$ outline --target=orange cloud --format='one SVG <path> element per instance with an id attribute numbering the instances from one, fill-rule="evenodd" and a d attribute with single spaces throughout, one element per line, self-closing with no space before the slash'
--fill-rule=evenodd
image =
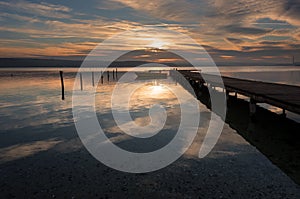
<path id="1" fill-rule="evenodd" d="M 235 56 L 221 55 L 220 58 L 229 60 L 230 59 L 234 59 L 235 57 Z"/>
<path id="2" fill-rule="evenodd" d="M 154 60 L 154 62 L 175 62 L 182 61 L 182 59 L 170 58 L 162 58 Z"/>

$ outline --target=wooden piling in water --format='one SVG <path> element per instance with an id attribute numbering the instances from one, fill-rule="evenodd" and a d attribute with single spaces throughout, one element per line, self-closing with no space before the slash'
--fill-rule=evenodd
<path id="1" fill-rule="evenodd" d="M 80 80 L 81 92 L 83 89 L 83 83 L 82 78 L 82 74 L 80 72 Z"/>
<path id="2" fill-rule="evenodd" d="M 103 78 L 103 72 L 101 70 L 101 84 L 103 84 L 103 80 L 104 76 Z"/>
<path id="3" fill-rule="evenodd" d="M 230 96 L 230 92 L 227 90 L 225 90 L 226 94 L 226 98 L 227 104 L 229 102 Z M 223 89 L 224 91 L 224 88 Z"/>
<path id="4" fill-rule="evenodd" d="M 66 99 L 65 98 L 64 91 L 64 82 L 63 75 L 63 71 L 60 71 L 61 84 L 62 96 L 62 100 Z"/>
<path id="5" fill-rule="evenodd" d="M 249 104 L 249 108 L 250 116 L 253 117 L 255 115 L 256 111 L 256 101 L 255 100 L 251 98 Z"/>
<path id="6" fill-rule="evenodd" d="M 94 77 L 94 72 L 92 72 L 92 86 L 94 87 L 95 86 Z"/>
<path id="7" fill-rule="evenodd" d="M 286 110 L 284 109 L 282 109 L 282 113 L 281 116 L 285 118 L 286 118 L 287 114 L 286 115 Z"/>

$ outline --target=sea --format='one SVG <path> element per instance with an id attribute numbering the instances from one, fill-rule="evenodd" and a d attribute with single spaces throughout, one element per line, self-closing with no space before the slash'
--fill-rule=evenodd
<path id="1" fill-rule="evenodd" d="M 127 68 L 109 69 L 109 76 L 100 69 L 90 68 L 78 75 L 78 68 L 0 68 L 0 173 L 4 180 L 1 186 L 4 192 L 14 192 L 15 183 L 30 190 L 38 185 L 46 187 L 41 191 L 47 191 L 50 185 L 61 192 L 65 191 L 67 182 L 73 185 L 72 179 L 77 179 L 76 184 L 81 187 L 83 183 L 90 187 L 93 183 L 98 182 L 97 186 L 104 186 L 103 180 L 109 181 L 113 177 L 117 177 L 120 173 L 107 174 L 112 171 L 95 160 L 83 146 L 79 131 L 75 127 L 78 114 L 89 117 L 95 115 L 101 129 L 109 140 L 120 148 L 130 152 L 146 154 L 157 151 L 169 145 L 176 136 L 182 126 L 182 121 L 188 123 L 183 132 L 186 139 L 190 139 L 190 130 L 197 130 L 197 135 L 190 148 L 183 147 L 178 149 L 175 154 L 185 153 L 175 164 L 175 169 L 168 167 L 162 171 L 161 176 L 157 175 L 157 180 L 161 179 L 167 171 L 168 176 L 173 176 L 172 172 L 177 172 L 178 168 L 183 168 L 184 172 L 173 179 L 181 179 L 188 174 L 187 170 L 194 164 L 190 174 L 201 181 L 207 179 L 216 184 L 216 180 L 220 179 L 235 185 L 228 186 L 233 188 L 243 180 L 244 187 L 255 186 L 251 190 L 269 190 L 263 186 L 273 186 L 268 184 L 279 183 L 278 187 L 291 187 L 292 181 L 275 166 L 277 166 L 298 183 L 300 182 L 299 167 L 299 150 L 297 129 L 300 121 L 300 116 L 287 111 L 287 120 L 281 117 L 282 110 L 266 104 L 257 104 L 263 108 L 272 111 L 262 115 L 263 122 L 251 121 L 245 111 L 248 107 L 248 97 L 239 95 L 240 101 L 238 107 L 229 111 L 229 122 L 224 127 L 219 138 L 215 135 L 208 138 L 212 151 L 205 159 L 198 159 L 198 153 L 211 122 L 214 129 L 221 124 L 219 119 L 212 119 L 212 114 L 208 107 L 197 100 L 181 85 L 171 77 L 162 75 L 170 69 L 162 67 L 140 68 L 138 72 L 142 72 L 145 79 L 140 80 L 133 75 L 132 68 Z M 224 76 L 290 85 L 300 86 L 300 67 L 292 66 L 237 66 L 233 67 L 219 67 L 220 73 Z M 60 71 L 63 71 L 64 95 L 64 101 L 62 97 L 62 89 Z M 150 70 L 155 73 L 160 73 L 157 77 L 144 75 Z M 122 177 L 116 181 L 123 180 L 127 183 L 136 183 Z M 85 126 L 82 130 L 90 131 L 92 126 Z M 144 182 L 144 175 L 134 175 Z M 199 109 L 194 109 L 190 104 L 195 102 Z M 94 178 L 98 179 L 90 182 L 82 181 Z M 152 177 L 158 173 L 154 172 L 148 175 Z M 180 144 L 186 141 L 180 137 Z M 73 192 L 83 189 L 73 188 Z M 121 118 L 115 116 L 116 111 Z M 221 175 L 228 176 L 224 180 Z M 44 177 L 44 181 L 40 181 L 40 177 Z M 80 100 L 74 98 L 74 93 Z M 199 122 L 197 116 L 198 112 L 200 116 Z M 130 180 L 132 175 L 126 175 Z M 205 175 L 203 179 L 197 176 Z M 161 161 L 165 161 L 166 155 Z"/>
<path id="2" fill-rule="evenodd" d="M 72 114 L 66 110 L 72 106 L 72 93 L 74 85 L 74 81 L 78 68 L 36 68 L 0 68 L 0 126 L 4 129 L 23 127 L 27 125 L 31 125 L 43 123 L 54 123 L 58 125 L 65 123 L 73 123 Z M 300 86 L 300 67 L 294 66 L 235 66 L 231 67 L 218 67 L 221 74 L 224 76 L 253 80 L 298 86 Z M 98 90 L 101 89 L 113 90 L 117 80 L 113 80 L 112 71 L 115 69 L 111 69 L 110 82 L 106 81 L 108 76 L 104 75 L 104 84 L 98 83 Z M 59 75 L 59 71 L 64 71 L 64 83 L 66 100 L 61 101 L 61 83 Z M 267 104 L 258 104 L 261 106 L 279 114 L 283 111 L 279 108 L 271 106 Z M 156 70 L 169 70 L 169 68 L 159 67 L 146 68 L 141 67 L 137 70 L 143 71 Z M 292 120 L 300 122 L 300 118 L 298 114 L 287 112 L 287 117 Z M 124 73 L 131 70 L 130 68 L 119 68 L 117 73 Z M 100 75 L 102 70 L 101 68 L 95 69 L 87 69 Z M 91 85 L 88 81 L 83 87 Z M 247 100 L 246 96 L 238 96 Z M 167 84 L 172 84 L 171 78 Z M 151 84 L 151 79 L 147 82 Z M 101 98 L 100 101 L 105 99 Z M 205 71 L 210 71 L 206 69 Z"/>

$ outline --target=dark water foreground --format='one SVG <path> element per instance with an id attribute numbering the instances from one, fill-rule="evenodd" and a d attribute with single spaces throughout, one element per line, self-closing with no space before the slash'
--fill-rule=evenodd
<path id="1" fill-rule="evenodd" d="M 124 173 L 107 167 L 93 158 L 82 145 L 77 136 L 74 126 L 59 128 L 50 125 L 46 125 L 35 128 L 24 128 L 17 131 L 1 134 L 1 149 L 4 145 L 16 147 L 10 149 L 11 156 L 21 154 L 27 151 L 33 154 L 3 162 L 0 166 L 0 192 L 1 198 L 166 198 L 286 198 L 300 198 L 300 189 L 284 174 L 255 149 L 236 134 L 232 132 L 228 126 L 225 127 L 217 145 L 211 153 L 203 159 L 186 154 L 174 163 L 167 167 L 158 171 L 145 174 L 134 174 Z M 52 146 L 44 148 L 47 144 Z"/>
<path id="2" fill-rule="evenodd" d="M 234 96 L 230 96 L 228 102 L 228 107 L 226 119 L 226 122 L 250 143 L 266 156 L 276 165 L 292 178 L 296 183 L 300 185 L 300 134 L 299 135 L 300 124 L 283 116 L 270 111 L 264 108 L 257 106 L 257 111 L 254 117 L 250 118 L 249 107 L 249 102 L 242 99 L 239 99 Z M 200 101 L 209 107 L 209 94 L 206 89 L 203 89 L 198 97 Z"/>

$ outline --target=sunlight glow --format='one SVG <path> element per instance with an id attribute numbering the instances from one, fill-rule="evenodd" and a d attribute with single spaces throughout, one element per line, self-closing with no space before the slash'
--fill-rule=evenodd
<path id="1" fill-rule="evenodd" d="M 166 90 L 163 85 L 159 84 L 156 82 L 155 82 L 153 86 L 150 87 L 151 91 L 151 94 L 154 95 L 158 95 L 163 94 Z"/>
<path id="2" fill-rule="evenodd" d="M 161 49 L 167 45 L 169 43 L 159 40 L 154 40 L 150 45 L 150 47 L 155 48 Z"/>

